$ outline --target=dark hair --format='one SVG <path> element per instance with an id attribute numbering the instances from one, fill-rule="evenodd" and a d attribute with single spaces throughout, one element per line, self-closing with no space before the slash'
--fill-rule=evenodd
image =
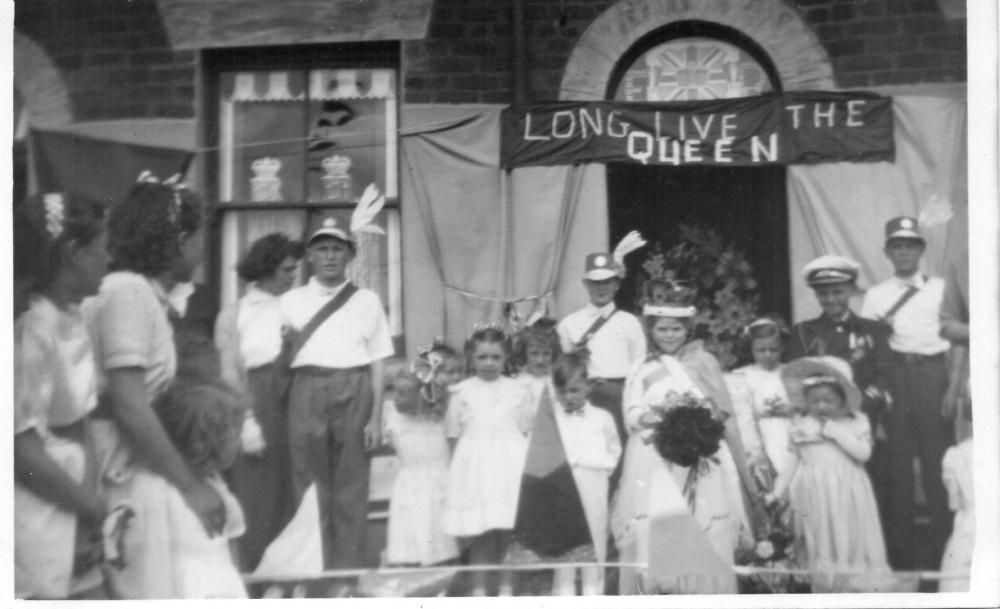
<path id="1" fill-rule="evenodd" d="M 553 366 L 552 375 L 553 384 L 557 390 L 563 390 L 572 379 L 580 377 L 585 380 L 588 378 L 587 373 L 587 361 L 580 353 L 567 353 L 559 357 L 555 362 Z"/>
<path id="2" fill-rule="evenodd" d="M 643 327 L 645 332 L 647 344 L 647 360 L 653 360 L 664 354 L 655 341 L 653 337 L 653 328 L 657 322 L 665 317 L 653 316 L 648 315 L 643 317 Z M 683 324 L 687 331 L 686 342 L 690 342 L 693 338 L 693 332 L 694 328 L 693 317 L 668 317 Z"/>
<path id="3" fill-rule="evenodd" d="M 788 353 L 790 338 L 790 331 L 784 320 L 778 315 L 771 314 L 759 318 L 753 322 L 739 334 L 736 346 L 736 353 L 741 361 L 753 362 L 752 346 L 755 340 L 778 337 L 783 357 Z M 753 324 L 766 319 L 769 323 Z"/>
<path id="4" fill-rule="evenodd" d="M 304 256 L 304 247 L 301 242 L 292 240 L 282 233 L 272 233 L 255 240 L 237 265 L 237 273 L 242 280 L 248 283 L 272 277 L 287 258 L 298 260 Z"/>
<path id="5" fill-rule="evenodd" d="M 109 248 L 112 259 L 111 268 L 118 270 L 128 270 L 148 276 L 157 276 L 170 269 L 180 254 L 181 239 L 196 232 L 202 224 L 202 201 L 188 189 L 158 183 L 142 182 L 133 186 L 122 203 L 112 209 L 109 219 Z"/>
<path id="6" fill-rule="evenodd" d="M 477 345 L 481 343 L 500 345 L 506 357 L 503 374 L 510 376 L 516 371 L 510 358 L 511 352 L 510 341 L 506 333 L 497 327 L 489 326 L 488 327 L 480 328 L 474 330 L 467 339 L 464 345 L 464 352 L 467 362 L 467 369 L 474 371 L 472 364 L 472 359 Z"/>
<path id="7" fill-rule="evenodd" d="M 226 440 L 232 440 L 234 435 L 238 435 L 245 408 L 238 394 L 222 382 L 188 377 L 178 377 L 164 395 L 157 401 L 155 409 L 159 419 L 172 442 L 194 471 L 204 476 L 230 464 L 221 462 L 221 452 Z"/>
<path id="8" fill-rule="evenodd" d="M 64 261 L 67 245 L 79 247 L 89 245 L 105 229 L 105 205 L 98 200 L 79 193 L 67 192 L 31 196 L 15 207 L 13 227 L 14 239 L 14 274 L 16 282 L 28 293 L 35 293 L 48 288 L 55 279 Z"/>
<path id="9" fill-rule="evenodd" d="M 511 357 L 513 364 L 517 367 L 521 367 L 527 364 L 527 352 L 533 346 L 537 346 L 551 350 L 553 362 L 561 353 L 559 337 L 554 327 L 543 327 L 536 324 L 525 328 L 516 334 L 513 339 L 513 345 Z"/>

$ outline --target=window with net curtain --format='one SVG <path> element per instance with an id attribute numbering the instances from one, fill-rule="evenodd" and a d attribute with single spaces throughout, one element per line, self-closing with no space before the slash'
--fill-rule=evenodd
<path id="1" fill-rule="evenodd" d="M 645 52 L 628 67 L 617 88 L 615 99 L 621 101 L 674 101 L 707 100 L 751 96 L 769 93 L 773 90 L 767 72 L 746 51 L 724 41 L 705 37 L 681 37 L 654 46 Z"/>
<path id="2" fill-rule="evenodd" d="M 219 74 L 218 136 L 219 140 L 218 189 L 222 217 L 220 269 L 221 297 L 224 304 L 238 299 L 245 291 L 235 272 L 236 262 L 254 240 L 277 230 L 299 239 L 322 217 L 332 216 L 346 229 L 363 189 L 373 183 L 386 196 L 386 205 L 375 220 L 387 235 L 357 234 L 358 254 L 347 275 L 358 285 L 376 291 L 386 306 L 393 336 L 402 335 L 400 256 L 400 233 L 397 174 L 397 118 L 396 71 L 392 69 L 312 69 L 308 70 L 227 71 Z"/>

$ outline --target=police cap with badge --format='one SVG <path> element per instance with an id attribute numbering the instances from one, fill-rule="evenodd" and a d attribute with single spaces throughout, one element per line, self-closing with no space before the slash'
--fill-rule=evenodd
<path id="1" fill-rule="evenodd" d="M 815 259 L 806 265 L 803 269 L 803 277 L 807 285 L 813 288 L 844 283 L 856 283 L 861 267 L 855 262 L 845 257 L 833 255 L 826 255 Z"/>

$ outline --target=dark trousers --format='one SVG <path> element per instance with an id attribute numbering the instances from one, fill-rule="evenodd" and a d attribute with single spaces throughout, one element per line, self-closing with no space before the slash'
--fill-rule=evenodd
<path id="1" fill-rule="evenodd" d="M 894 353 L 889 381 L 893 402 L 887 418 L 887 436 L 886 448 L 889 467 L 887 494 L 887 516 L 884 523 L 889 559 L 893 569 L 936 568 L 939 564 L 944 545 L 951 531 L 951 516 L 942 477 L 942 457 L 953 440 L 952 424 L 941 416 L 940 408 L 948 383 L 945 357 L 915 357 Z M 919 460 L 922 484 L 926 497 L 930 536 L 928 552 L 920 552 L 916 526 L 914 458 Z M 915 557 L 922 554 L 929 555 L 928 564 L 915 565 Z"/>
<path id="2" fill-rule="evenodd" d="M 231 489 L 240 502 L 245 515 L 246 531 L 238 540 L 241 571 L 251 572 L 256 568 L 266 548 L 280 533 L 291 519 L 295 506 L 291 492 L 288 440 L 288 419 L 276 379 L 276 369 L 273 364 L 248 371 L 248 390 L 253 399 L 253 414 L 261 430 L 266 446 L 261 454 L 240 454 L 227 474 Z"/>
<path id="3" fill-rule="evenodd" d="M 627 433 L 624 423 L 622 401 L 623 397 L 624 379 L 592 379 L 587 397 L 591 404 L 610 413 L 614 421 L 624 454 L 624 450 L 627 439 Z M 609 480 L 609 492 L 613 493 L 617 487 L 622 471 L 623 459 L 620 459 Z"/>
<path id="4" fill-rule="evenodd" d="M 288 411 L 293 493 L 300 500 L 310 484 L 316 483 L 320 511 L 324 567 L 328 569 L 359 568 L 365 560 L 365 538 L 368 510 L 368 491 L 370 458 L 364 446 L 364 428 L 370 416 L 373 398 L 368 367 L 341 370 L 306 367 L 293 370 Z"/>

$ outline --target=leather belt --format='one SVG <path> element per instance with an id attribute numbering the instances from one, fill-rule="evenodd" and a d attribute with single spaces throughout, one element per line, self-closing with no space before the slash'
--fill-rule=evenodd
<path id="1" fill-rule="evenodd" d="M 902 363 L 916 363 L 933 362 L 945 359 L 945 353 L 941 353 L 930 355 L 892 351 L 892 355 L 895 360 Z"/>

